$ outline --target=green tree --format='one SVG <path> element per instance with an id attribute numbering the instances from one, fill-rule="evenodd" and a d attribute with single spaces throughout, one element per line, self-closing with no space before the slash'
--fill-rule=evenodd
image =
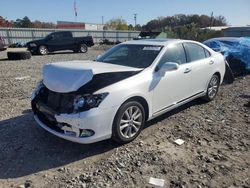
<path id="1" fill-rule="evenodd" d="M 223 36 L 223 35 L 222 31 L 215 31 L 207 29 L 203 29 L 197 26 L 197 25 L 193 23 L 188 25 L 182 26 L 180 26 L 173 29 L 174 33 L 176 33 L 177 37 L 178 38 L 192 40 L 201 41 L 201 42 L 210 38 L 219 37 Z"/>
<path id="2" fill-rule="evenodd" d="M 113 19 L 112 19 L 105 24 L 106 28 L 110 30 L 128 30 L 128 26 L 125 20 L 120 18 L 115 18 Z"/>
<path id="3" fill-rule="evenodd" d="M 132 24 L 129 24 L 128 26 L 128 30 L 134 30 L 134 28 Z"/>
<path id="4" fill-rule="evenodd" d="M 140 24 L 137 24 L 135 27 L 136 32 L 137 31 L 141 31 L 142 27 Z"/>
<path id="5" fill-rule="evenodd" d="M 205 15 L 199 15 L 195 14 L 191 15 L 177 14 L 178 15 L 164 17 L 160 17 L 156 19 L 154 19 L 148 22 L 146 25 L 142 26 L 142 29 L 145 31 L 163 31 L 163 28 L 168 27 L 169 27 L 173 28 L 187 25 L 194 24 L 198 27 L 203 28 L 210 26 L 223 26 L 227 25 L 227 22 L 225 17 L 223 16 L 219 16 L 213 17 Z M 212 19 L 212 23 L 211 21 Z"/>
<path id="6" fill-rule="evenodd" d="M 17 19 L 14 23 L 14 27 L 16 27 L 29 28 L 33 27 L 33 24 L 27 16 L 26 16 L 22 19 Z"/>

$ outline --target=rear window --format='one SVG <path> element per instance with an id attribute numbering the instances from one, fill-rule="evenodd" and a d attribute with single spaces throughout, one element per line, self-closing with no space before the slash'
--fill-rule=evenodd
<path id="1" fill-rule="evenodd" d="M 70 38 L 71 37 L 71 33 L 67 32 L 59 32 L 61 33 L 56 33 L 52 34 L 52 38 L 55 40 L 58 40 L 62 38 Z"/>
<path id="2" fill-rule="evenodd" d="M 207 57 L 205 53 L 205 51 L 203 47 L 197 44 L 191 43 L 184 43 L 184 46 L 187 51 L 187 52 L 189 56 L 189 58 L 191 62 L 194 61 L 195 61 L 206 58 Z"/>
<path id="3" fill-rule="evenodd" d="M 205 53 L 206 57 L 210 57 L 211 55 L 209 51 L 204 48 Z"/>

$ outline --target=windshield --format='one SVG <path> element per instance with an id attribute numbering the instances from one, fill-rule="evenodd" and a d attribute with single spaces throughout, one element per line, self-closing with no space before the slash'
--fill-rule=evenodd
<path id="1" fill-rule="evenodd" d="M 123 45 L 119 45 L 112 48 L 101 56 L 101 57 L 97 58 L 97 62 L 101 62 L 113 64 L 138 68 L 145 68 L 151 65 L 161 50 L 163 46 L 149 45 L 141 45 L 125 44 L 121 44 Z"/>

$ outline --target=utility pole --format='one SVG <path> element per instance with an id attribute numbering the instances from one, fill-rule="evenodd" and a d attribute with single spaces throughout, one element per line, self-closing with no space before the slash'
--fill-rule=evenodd
<path id="1" fill-rule="evenodd" d="M 213 19 L 213 11 L 211 14 L 210 26 L 210 30 L 213 25 L 214 20 Z"/>
<path id="2" fill-rule="evenodd" d="M 102 31 L 102 39 L 103 41 L 105 37 L 104 34 L 104 16 L 102 16 L 102 27 L 101 25 Z"/>
<path id="3" fill-rule="evenodd" d="M 76 0 L 74 0 L 74 8 L 75 18 L 75 22 L 77 22 L 77 9 Z"/>
<path id="4" fill-rule="evenodd" d="M 134 14 L 135 28 L 137 24 L 137 22 L 136 24 L 137 20 L 137 13 Z"/>

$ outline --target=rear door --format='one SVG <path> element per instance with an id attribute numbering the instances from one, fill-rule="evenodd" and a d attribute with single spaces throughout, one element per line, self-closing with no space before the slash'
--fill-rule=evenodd
<path id="1" fill-rule="evenodd" d="M 53 51 L 64 50 L 73 49 L 74 45 L 74 41 L 71 33 L 69 32 L 57 32 L 50 35 L 52 36 L 50 40 L 48 41 L 48 45 L 52 52 Z"/>
<path id="2" fill-rule="evenodd" d="M 74 39 L 71 32 L 65 32 L 62 34 L 61 43 L 61 50 L 69 50 L 74 49 L 75 45 L 74 47 Z"/>
<path id="3" fill-rule="evenodd" d="M 188 61 L 188 65 L 189 63 L 192 67 L 192 76 L 191 85 L 190 96 L 195 95 L 202 92 L 206 90 L 208 82 L 212 76 L 213 72 L 213 69 L 215 61 L 211 55 L 210 56 L 210 52 L 200 45 L 196 43 L 186 42 L 185 44 L 184 42 L 184 47 L 187 53 Z"/>

